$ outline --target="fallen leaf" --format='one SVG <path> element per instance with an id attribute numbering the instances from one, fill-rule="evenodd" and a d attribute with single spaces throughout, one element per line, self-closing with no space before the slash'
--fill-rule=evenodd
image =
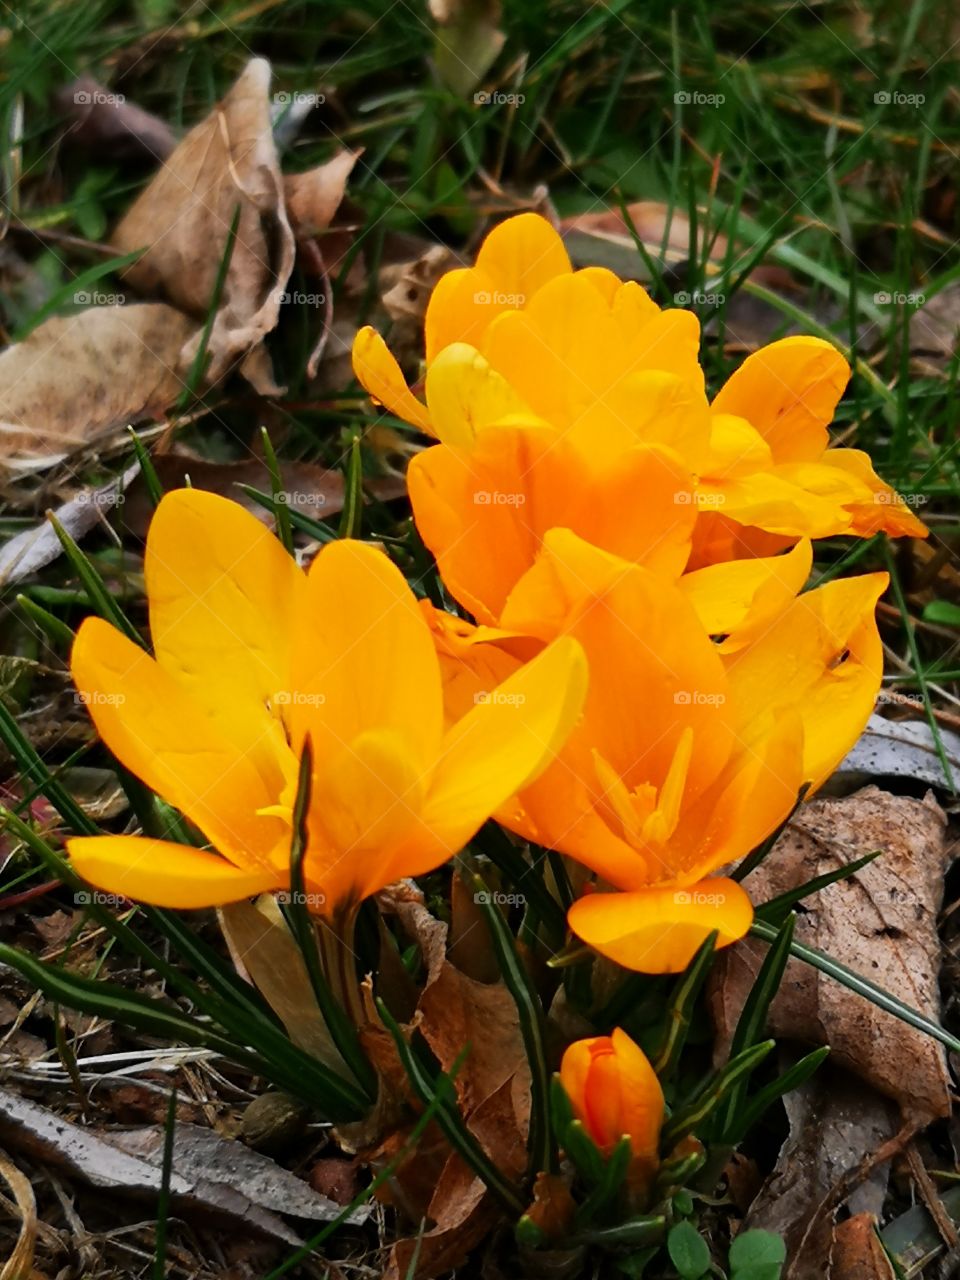
<path id="1" fill-rule="evenodd" d="M 120 251 L 147 250 L 124 274 L 137 291 L 161 297 L 198 319 L 207 315 L 237 208 L 240 212 L 230 263 L 209 339 L 207 381 L 218 382 L 237 360 L 248 355 L 277 324 L 282 298 L 294 264 L 294 238 L 284 206 L 283 184 L 271 128 L 269 104 L 270 64 L 263 58 L 253 58 L 216 108 L 185 136 L 115 229 L 110 243 Z M 261 365 L 244 367 L 260 394 L 280 393 Z M 195 338 L 184 347 L 184 362 L 189 364 L 198 346 Z"/>
<path id="2" fill-rule="evenodd" d="M 329 1157 L 318 1160 L 313 1166 L 308 1176 L 308 1181 L 313 1190 L 336 1203 L 343 1206 L 350 1204 L 356 1197 L 360 1190 L 356 1160 L 337 1157 Z"/>
<path id="3" fill-rule="evenodd" d="M 131 102 L 123 95 L 110 91 L 89 76 L 83 76 L 61 89 L 55 96 L 56 106 L 68 124 L 67 136 L 70 143 L 95 153 L 98 161 L 144 159 L 163 161 L 176 147 L 176 135 L 166 122 Z"/>
<path id="4" fill-rule="evenodd" d="M 311 1190 L 308 1185 L 264 1156 L 199 1126 L 179 1124 L 174 1131 L 173 1168 L 169 1181 L 172 1210 L 180 1215 L 199 1215 L 204 1225 L 217 1218 L 296 1246 L 302 1241 L 279 1217 L 280 1213 L 310 1221 L 329 1222 L 341 1212 L 340 1207 Z M 161 1190 L 164 1126 L 106 1133 L 83 1128 L 42 1107 L 5 1090 L 0 1090 L 0 1134 L 8 1147 L 15 1147 L 45 1164 L 69 1171 L 71 1175 L 100 1190 L 154 1199 Z M 363 1207 L 350 1216 L 353 1222 L 363 1222 L 369 1213 Z"/>
<path id="5" fill-rule="evenodd" d="M 338 1073 L 348 1074 L 317 1003 L 305 962 L 273 895 L 262 895 L 254 902 L 243 901 L 220 907 L 217 914 L 230 954 L 239 973 L 255 986 L 283 1024 L 293 1043 Z"/>
<path id="6" fill-rule="evenodd" d="M 946 358 L 951 357 L 956 349 L 958 336 L 960 332 L 960 285 L 953 281 L 920 305 L 909 317 L 909 340 L 911 353 Z"/>
<path id="7" fill-rule="evenodd" d="M 111 431 L 139 421 L 161 417 L 183 390 L 181 350 L 198 328 L 194 322 L 168 306 L 156 303 L 93 307 L 69 315 L 50 318 L 0 356 L 0 466 L 21 472 L 49 467 L 77 449 L 98 442 Z"/>
<path id="8" fill-rule="evenodd" d="M 10 585 L 31 576 L 59 557 L 63 551 L 62 543 L 49 519 L 32 528 L 23 531 L 0 548 L 0 585 Z M 67 533 L 78 542 L 92 529 L 102 523 L 106 512 L 123 502 L 127 488 L 139 473 L 139 464 L 134 464 L 120 476 L 97 488 L 85 489 L 55 510 L 54 514 Z"/>
<path id="9" fill-rule="evenodd" d="M 759 904 L 878 849 L 882 855 L 852 876 L 806 898 L 797 920 L 796 941 L 813 946 L 934 1020 L 940 1021 L 938 977 L 941 956 L 936 923 L 949 856 L 945 836 L 945 815 L 930 795 L 922 801 L 890 794 L 870 786 L 849 797 L 817 799 L 803 806 L 763 863 L 744 882 L 753 900 Z M 950 1111 L 950 1080 L 942 1045 L 797 959 L 792 959 L 770 1010 L 768 1032 L 776 1037 L 832 1046 L 831 1060 L 854 1072 L 900 1105 L 905 1123 L 918 1127 Z M 768 948 L 751 940 L 721 954 L 711 986 L 711 1004 L 721 1046 L 729 1043 L 735 1023 Z"/>
<path id="10" fill-rule="evenodd" d="M 397 1241 L 393 1246 L 383 1280 L 406 1280 L 412 1274 L 419 1280 L 426 1280 L 461 1266 L 471 1252 L 484 1238 L 496 1223 L 500 1215 L 498 1208 L 492 1203 L 485 1186 L 456 1154 L 448 1159 L 437 1182 L 436 1189 L 428 1207 L 427 1218 L 434 1224 L 419 1235 Z M 415 1271 L 411 1272 L 413 1257 L 417 1258 Z"/>
<path id="11" fill-rule="evenodd" d="M 788 1248 L 783 1280 L 819 1280 L 834 1273 L 838 1280 L 846 1273 L 832 1270 L 837 1212 L 848 1202 L 852 1213 L 880 1215 L 888 1181 L 888 1163 L 871 1171 L 858 1185 L 855 1174 L 897 1133 L 896 1109 L 886 1098 L 831 1063 L 824 1066 L 812 1080 L 783 1098 L 790 1129 L 774 1168 L 747 1213 L 744 1229 L 760 1228 L 782 1236 Z"/>
<path id="12" fill-rule="evenodd" d="M 837 768 L 831 783 L 831 791 L 847 791 L 867 782 L 883 778 L 911 779 L 950 794 L 953 790 L 945 774 L 934 737 L 928 723 L 921 721 L 893 721 L 874 713 L 859 740 Z M 960 782 L 960 735 L 941 727 L 939 732 L 946 757 L 955 781 Z"/>
<path id="13" fill-rule="evenodd" d="M 472 92 L 490 68 L 504 46 L 506 36 L 498 27 L 501 16 L 500 0 L 429 0 L 429 12 L 438 25 L 434 57 L 440 78 L 453 92 L 464 96 Z"/>
<path id="14" fill-rule="evenodd" d="M 839 1223 L 835 1229 L 831 1276 L 836 1280 L 895 1280 L 895 1273 L 877 1235 L 877 1219 L 873 1214 L 863 1213 Z"/>
<path id="15" fill-rule="evenodd" d="M 343 199 L 347 181 L 357 161 L 362 154 L 362 149 L 353 152 L 343 149 L 324 164 L 302 173 L 283 175 L 283 187 L 288 216 L 297 240 L 316 236 L 328 228 Z"/>

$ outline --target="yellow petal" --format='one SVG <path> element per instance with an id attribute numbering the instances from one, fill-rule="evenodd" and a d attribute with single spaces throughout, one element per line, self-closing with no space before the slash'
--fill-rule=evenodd
<path id="1" fill-rule="evenodd" d="M 721 652 L 732 652 L 741 647 L 791 602 L 807 581 L 812 565 L 812 547 L 809 540 L 801 540 L 787 555 L 717 564 L 684 574 L 679 581 L 680 588 L 693 605 L 703 626 L 711 635 L 729 637 L 720 646 Z"/>
<path id="2" fill-rule="evenodd" d="M 206 713 L 154 659 L 104 621 L 90 617 L 80 626 L 71 654 L 71 669 L 77 686 L 102 739 L 122 764 L 196 824 L 219 850 L 240 868 L 269 867 L 271 851 L 284 834 L 284 825 L 276 817 L 256 816 L 256 810 L 275 804 L 283 777 L 279 764 L 264 778 L 251 758 L 221 732 Z"/>
<path id="3" fill-rule="evenodd" d="M 734 691 L 734 702 L 745 726 L 794 707 L 804 722 L 804 780 L 818 787 L 854 744 L 871 713 L 882 676 L 882 648 L 875 620 L 876 601 L 888 584 L 887 574 L 880 573 L 830 582 L 799 597 L 760 637 L 727 660 L 727 669 Z"/>
<path id="4" fill-rule="evenodd" d="M 582 649 L 575 641 L 565 638 L 553 643 L 494 690 L 485 691 L 475 707 L 446 733 L 423 813 L 424 822 L 441 836 L 451 853 L 462 847 L 484 821 L 509 798 L 530 783 L 550 763 L 570 731 L 582 707 L 587 685 L 587 666 Z"/>
<path id="5" fill-rule="evenodd" d="M 482 244 L 474 268 L 448 272 L 438 283 L 431 296 L 425 318 L 426 359 L 430 364 L 445 346 L 454 342 L 464 342 L 479 346 L 488 327 L 500 312 L 524 308 L 541 287 L 556 275 L 571 273 L 571 267 L 561 239 L 545 219 L 532 212 L 507 219 L 492 230 Z"/>
<path id="6" fill-rule="evenodd" d="M 749 898 L 739 884 L 726 878 L 713 878 L 684 889 L 668 886 L 627 893 L 592 893 L 576 901 L 568 912 L 568 922 L 574 933 L 602 955 L 633 971 L 655 974 L 681 973 L 712 930 L 718 930 L 717 947 L 726 947 L 744 936 L 752 923 L 753 911 Z"/>
<path id="7" fill-rule="evenodd" d="M 727 519 L 789 537 L 821 538 L 847 532 L 853 519 L 843 504 L 843 494 L 823 495 L 807 489 L 779 473 L 781 468 L 745 476 L 705 480 L 697 488 L 698 511 L 707 514 L 719 514 Z M 800 480 L 812 474 L 807 470 Z"/>
<path id="8" fill-rule="evenodd" d="M 435 433 L 442 443 L 452 448 L 468 450 L 475 445 L 478 430 L 511 415 L 524 415 L 530 419 L 530 411 L 507 381 L 492 369 L 488 362 L 474 347 L 458 342 L 446 346 L 428 368 L 426 380 L 426 394 Z"/>
<path id="9" fill-rule="evenodd" d="M 849 366 L 841 354 L 830 343 L 815 337 L 797 336 L 779 340 L 750 355 L 722 388 L 713 403 L 713 412 L 736 415 L 747 420 L 758 430 L 772 450 L 775 462 L 816 461 L 827 447 L 829 439 L 827 429 L 849 378 Z"/>
<path id="10" fill-rule="evenodd" d="M 355 376 L 370 395 L 390 412 L 415 426 L 426 434 L 434 434 L 428 410 L 409 390 L 400 367 L 381 337 L 373 328 L 366 326 L 357 333 L 352 350 L 352 363 Z"/>
<path id="11" fill-rule="evenodd" d="M 554 277 L 569 274 L 572 269 L 562 239 L 546 219 L 536 213 L 523 213 L 507 219 L 492 230 L 484 240 L 476 260 L 476 266 L 490 278 L 498 290 L 524 299 L 518 305 L 528 305 L 536 293 Z"/>
<path id="12" fill-rule="evenodd" d="M 868 537 L 880 531 L 895 537 L 904 536 L 926 538 L 930 532 L 900 496 L 876 475 L 869 455 L 861 450 L 838 448 L 828 450 L 821 459 L 822 466 L 836 469 L 853 478 L 870 492 L 865 500 L 844 502 L 852 517 L 852 531 L 862 537 Z"/>
<path id="13" fill-rule="evenodd" d="M 269 530 L 236 502 L 202 490 L 184 489 L 168 493 L 161 501 L 149 529 L 144 567 L 153 645 L 158 662 L 209 716 L 228 740 L 254 760 L 263 776 L 270 776 L 279 751 L 286 753 L 279 718 L 270 712 L 280 692 L 290 689 L 291 634 L 306 592 L 305 575 Z"/>
<path id="14" fill-rule="evenodd" d="M 69 838 L 67 846 L 73 868 L 83 879 L 103 892 L 164 908 L 186 909 L 216 906 L 245 899 L 265 891 L 283 888 L 288 880 L 287 872 L 278 868 L 242 870 L 213 853 L 156 839 L 132 836 L 106 836 Z"/>
<path id="15" fill-rule="evenodd" d="M 728 414 L 713 412 L 711 416 L 709 445 L 704 454 L 699 470 L 704 479 L 720 481 L 771 469 L 773 463 L 773 456 L 769 445 L 755 428 L 743 418 Z"/>
<path id="16" fill-rule="evenodd" d="M 309 569 L 307 603 L 300 617 L 294 643 L 292 701 L 285 710 L 296 750 L 310 732 L 318 770 L 368 730 L 392 730 L 403 736 L 414 765 L 421 768 L 434 759 L 442 733 L 442 695 L 438 661 L 430 632 L 408 583 L 383 551 L 353 540 L 332 541 L 319 552 Z"/>

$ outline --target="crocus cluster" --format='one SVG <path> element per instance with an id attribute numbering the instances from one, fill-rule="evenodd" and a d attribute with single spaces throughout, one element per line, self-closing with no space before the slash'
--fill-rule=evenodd
<path id="1" fill-rule="evenodd" d="M 594 949 L 636 971 L 678 972 L 711 931 L 726 946 L 749 928 L 753 908 L 736 879 L 715 873 L 741 858 L 783 823 L 804 788 L 816 788 L 850 747 L 869 715 L 881 677 L 881 649 L 873 614 L 885 574 L 838 580 L 806 590 L 815 537 L 926 532 L 907 507 L 875 474 L 865 453 L 829 447 L 828 426 L 849 374 L 842 356 L 819 338 L 788 338 L 750 356 L 710 403 L 705 391 L 695 316 L 657 307 L 639 286 L 598 268 L 573 271 L 560 239 L 543 218 L 525 214 L 501 224 L 486 240 L 473 267 L 443 276 L 427 308 L 424 400 L 410 389 L 380 336 L 363 329 L 353 351 L 357 375 L 375 399 L 437 441 L 412 459 L 408 480 L 415 522 L 464 618 L 420 602 L 383 549 L 348 540 L 325 545 L 305 572 L 256 518 L 229 500 L 187 489 L 163 497 L 148 534 L 145 573 L 153 654 L 97 618 L 82 624 L 72 654 L 73 676 L 103 739 L 122 763 L 185 817 L 183 843 L 136 834 L 71 839 L 74 867 L 98 888 L 165 907 L 201 907 L 287 887 L 302 759 L 312 761 L 302 869 L 310 907 L 333 920 L 390 882 L 440 867 L 492 815 L 516 835 L 570 856 L 578 896 L 569 913 L 570 928 Z"/>
<path id="2" fill-rule="evenodd" d="M 437 439 L 410 463 L 409 488 L 415 522 L 453 597 L 477 623 L 424 607 L 444 663 L 446 715 L 452 719 L 558 637 L 576 638 L 588 658 L 589 682 L 583 713 L 552 764 L 496 813 L 517 834 L 570 856 L 585 869 L 568 922 L 581 939 L 627 968 L 676 973 L 714 929 L 721 947 L 743 936 L 753 918 L 750 901 L 736 880 L 714 873 L 743 857 L 784 822 L 802 792 L 815 790 L 853 744 L 874 705 L 883 663 L 873 612 L 887 576 L 874 573 L 805 590 L 812 564 L 811 539 L 844 534 L 926 535 L 925 528 L 858 450 L 829 447 L 828 426 L 850 374 L 844 358 L 828 342 L 808 337 L 784 338 L 750 356 L 711 402 L 705 393 L 696 316 L 657 307 L 640 286 L 599 267 L 573 271 L 561 239 L 544 219 L 527 213 L 501 224 L 486 239 L 473 266 L 442 277 L 426 313 L 423 399 L 414 394 L 378 333 L 362 330 L 353 349 L 356 376 L 384 407 Z"/>

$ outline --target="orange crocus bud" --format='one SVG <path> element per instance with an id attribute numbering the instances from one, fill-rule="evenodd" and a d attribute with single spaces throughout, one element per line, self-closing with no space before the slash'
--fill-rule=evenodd
<path id="1" fill-rule="evenodd" d="M 652 1172 L 658 1161 L 659 1137 L 664 1115 L 664 1097 L 658 1078 L 643 1051 L 622 1029 L 616 1028 L 611 1035 L 580 1040 L 570 1045 L 565 1052 L 561 1063 L 560 1078 L 575 1115 L 599 1149 L 608 1156 L 624 1136 L 629 1137 L 635 1165 L 646 1172 Z"/>

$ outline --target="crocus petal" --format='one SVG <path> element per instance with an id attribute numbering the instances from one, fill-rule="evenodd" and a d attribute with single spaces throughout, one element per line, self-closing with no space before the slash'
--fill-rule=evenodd
<path id="1" fill-rule="evenodd" d="M 816 461 L 827 447 L 829 439 L 827 429 L 849 378 L 849 367 L 843 356 L 830 343 L 815 337 L 797 336 L 783 339 L 765 346 L 749 356 L 720 391 L 713 403 L 713 412 L 736 415 L 747 420 L 758 430 L 772 450 L 775 462 Z"/>
<path id="2" fill-rule="evenodd" d="M 240 869 L 214 853 L 158 839 L 133 836 L 106 835 L 68 839 L 67 845 L 73 869 L 87 882 L 106 893 L 164 908 L 177 909 L 205 908 L 238 901 L 266 891 L 284 887 L 288 879 L 286 872 L 278 868 Z"/>
<path id="3" fill-rule="evenodd" d="M 825 467 L 834 468 L 855 479 L 869 491 L 868 500 L 845 503 L 853 518 L 852 532 L 862 537 L 868 537 L 880 531 L 895 537 L 904 536 L 926 538 L 930 531 L 913 513 L 905 501 L 876 475 L 869 455 L 861 450 L 842 448 L 828 449 L 820 461 Z"/>
<path id="4" fill-rule="evenodd" d="M 458 342 L 446 346 L 429 367 L 426 379 L 426 393 L 435 433 L 442 443 L 451 447 L 469 450 L 475 445 L 478 430 L 511 415 L 524 415 L 530 419 L 530 411 L 516 392 L 504 378 L 493 370 L 481 353 L 471 346 Z"/>
<path id="5" fill-rule="evenodd" d="M 294 642 L 292 700 L 285 711 L 296 751 L 309 731 L 319 768 L 370 729 L 393 730 L 403 736 L 415 765 L 422 769 L 435 758 L 442 734 L 443 711 L 439 665 L 430 632 L 407 581 L 382 550 L 356 541 L 342 540 L 327 544 L 310 566 L 306 604 L 301 613 Z"/>
<path id="6" fill-rule="evenodd" d="M 679 581 L 680 588 L 693 605 L 703 626 L 711 635 L 729 637 L 720 646 L 721 652 L 732 652 L 744 645 L 796 596 L 807 581 L 812 565 L 812 547 L 809 540 L 802 540 L 786 555 L 712 565 L 683 575 Z"/>
<path id="7" fill-rule="evenodd" d="M 473 269 L 450 271 L 440 279 L 429 301 L 425 319 L 426 359 L 430 364 L 447 344 L 460 341 L 479 346 L 488 325 L 501 311 L 523 308 L 543 285 L 555 276 L 570 273 L 571 266 L 562 241 L 550 224 L 538 214 L 526 213 L 507 219 L 492 230 L 483 242 Z"/>
<path id="8" fill-rule="evenodd" d="M 773 464 L 773 456 L 769 445 L 760 433 L 745 419 L 729 414 L 712 412 L 710 420 L 709 444 L 700 461 L 699 471 L 705 480 L 724 480 L 769 469 Z"/>
<path id="9" fill-rule="evenodd" d="M 168 493 L 161 501 L 149 528 L 144 568 L 153 646 L 158 661 L 207 713 L 229 741 L 256 760 L 260 771 L 267 777 L 279 750 L 287 754 L 278 716 L 270 711 L 280 692 L 289 689 L 292 632 L 306 593 L 306 577 L 273 534 L 240 504 L 203 490 L 184 489 Z"/>
<path id="10" fill-rule="evenodd" d="M 582 649 L 577 642 L 565 637 L 551 644 L 485 697 L 447 732 L 423 812 L 424 823 L 440 835 L 452 852 L 461 847 L 488 816 L 540 774 L 565 740 L 581 710 L 587 686 L 587 666 Z"/>
<path id="11" fill-rule="evenodd" d="M 372 327 L 364 327 L 356 335 L 352 350 L 352 366 L 357 379 L 370 395 L 390 412 L 415 426 L 427 434 L 434 434 L 428 410 L 409 390 L 399 365 L 378 333 Z"/>
<path id="12" fill-rule="evenodd" d="M 753 910 L 749 897 L 737 882 L 724 878 L 711 878 L 683 890 L 671 885 L 626 893 L 592 893 L 576 901 L 568 911 L 568 923 L 575 934 L 602 955 L 633 971 L 655 974 L 681 973 L 712 930 L 718 932 L 717 947 L 726 947 L 744 936 L 752 923 Z"/>
<path id="13" fill-rule="evenodd" d="M 756 724 L 788 707 L 797 707 L 804 723 L 804 779 L 817 788 L 855 743 L 873 708 L 882 675 L 882 649 L 875 618 L 876 601 L 888 584 L 887 574 L 879 573 L 834 581 L 803 594 L 779 616 L 757 640 L 730 657 L 726 664 L 742 725 Z"/>
<path id="14" fill-rule="evenodd" d="M 626 1032 L 618 1027 L 612 1031 L 611 1038 L 620 1072 L 623 1113 L 625 1132 L 631 1136 L 631 1146 L 635 1155 L 653 1157 L 657 1154 L 664 1113 L 664 1095 L 657 1075 L 645 1054 Z"/>
<path id="15" fill-rule="evenodd" d="M 142 649 L 104 621 L 88 617 L 80 627 L 71 653 L 71 669 L 77 686 L 102 739 L 122 764 L 196 824 L 214 845 L 237 866 L 249 869 L 270 866 L 270 853 L 286 829 L 279 819 L 255 814 L 275 802 L 279 771 L 273 770 L 264 778 L 253 760 L 231 741 L 173 677 Z"/>
<path id="16" fill-rule="evenodd" d="M 719 513 L 727 519 L 789 537 L 821 538 L 847 532 L 853 519 L 843 504 L 843 495 L 826 496 L 807 490 L 793 480 L 770 471 L 761 471 L 749 476 L 704 480 L 697 489 L 698 511 L 708 514 Z"/>

